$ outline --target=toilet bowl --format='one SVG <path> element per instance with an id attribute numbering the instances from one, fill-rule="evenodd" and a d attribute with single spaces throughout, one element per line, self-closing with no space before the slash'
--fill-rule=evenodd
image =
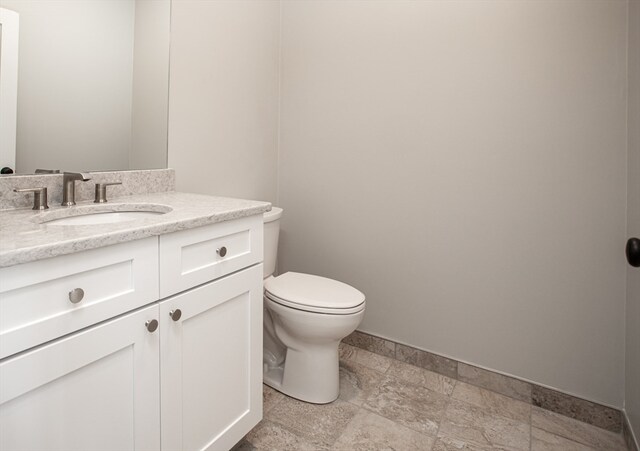
<path id="1" fill-rule="evenodd" d="M 273 278 L 281 209 L 274 207 L 265 214 L 264 344 L 263 365 L 265 383 L 278 391 L 303 401 L 322 404 L 334 401 L 339 394 L 338 346 L 341 340 L 355 330 L 362 320 L 365 309 L 365 296 L 358 290 L 342 282 L 314 275 L 289 272 Z"/>

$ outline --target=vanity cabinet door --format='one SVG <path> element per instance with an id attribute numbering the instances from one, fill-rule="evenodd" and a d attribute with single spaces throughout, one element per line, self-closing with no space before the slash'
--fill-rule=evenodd
<path id="1" fill-rule="evenodd" d="M 228 450 L 262 419 L 262 263 L 160 302 L 161 340 L 161 389 L 162 447 L 163 451 Z"/>
<path id="2" fill-rule="evenodd" d="M 160 450 L 159 381 L 159 331 L 150 332 L 145 323 L 149 320 L 158 319 L 158 306 L 154 305 L 49 343 L 0 362 L 0 449 L 4 451 L 25 450 L 105 451 L 144 450 Z"/>

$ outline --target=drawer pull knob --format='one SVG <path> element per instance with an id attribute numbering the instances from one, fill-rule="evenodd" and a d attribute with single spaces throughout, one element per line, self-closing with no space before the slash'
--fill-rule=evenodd
<path id="1" fill-rule="evenodd" d="M 78 303 L 83 300 L 85 294 L 83 289 L 81 288 L 76 288 L 69 292 L 69 298 L 70 302 L 75 304 Z"/>
<path id="2" fill-rule="evenodd" d="M 150 320 L 146 321 L 145 325 L 148 331 L 152 333 L 156 331 L 158 327 L 158 321 L 155 319 Z"/>
<path id="3" fill-rule="evenodd" d="M 169 313 L 170 317 L 175 321 L 178 321 L 181 317 L 182 312 L 181 311 L 180 309 L 175 309 L 177 310 L 171 310 Z"/>
<path id="4" fill-rule="evenodd" d="M 216 250 L 217 254 L 221 257 L 225 257 L 227 253 L 227 248 L 223 246 L 224 247 L 219 248 Z"/>

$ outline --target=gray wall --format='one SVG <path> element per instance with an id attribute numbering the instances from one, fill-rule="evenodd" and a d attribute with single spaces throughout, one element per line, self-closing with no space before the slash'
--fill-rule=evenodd
<path id="1" fill-rule="evenodd" d="M 637 155 L 629 151 L 629 187 L 627 183 L 627 140 L 638 143 L 637 129 L 626 128 L 627 113 L 633 118 L 632 101 L 627 112 L 627 66 L 627 4 L 623 1 L 507 2 L 282 2 L 231 2 L 173 1 L 172 12 L 169 165 L 177 170 L 179 190 L 278 201 L 285 209 L 280 256 L 280 268 L 316 273 L 350 282 L 368 294 L 367 316 L 360 329 L 619 407 L 624 399 L 624 354 L 625 264 L 619 252 L 626 238 L 626 191 L 632 204 L 635 189 L 632 168 Z M 637 378 L 637 349 L 627 345 L 627 410 L 638 423 Z M 627 343 L 636 339 L 638 315 L 627 315 Z M 630 272 L 628 302 L 632 305 L 634 280 Z"/>
<path id="2" fill-rule="evenodd" d="M 625 261 L 620 257 L 626 234 L 626 99 L 627 3 L 621 0 L 545 2 L 388 2 L 282 2 L 281 137 L 279 168 L 279 202 L 284 209 L 280 269 L 316 273 L 349 282 L 369 295 L 362 330 L 534 381 L 599 402 L 622 407 L 624 394 L 624 351 Z"/>
<path id="3" fill-rule="evenodd" d="M 274 1 L 221 1 L 211 2 L 184 0 L 173 0 L 171 15 L 171 37 L 169 137 L 169 167 L 176 169 L 177 185 L 178 190 L 227 196 L 276 201 L 277 175 L 280 4 Z"/>
<path id="4" fill-rule="evenodd" d="M 133 57 L 134 1 L 93 0 L 89 2 L 72 0 L 42 1 L 1 0 L 0 6 L 16 11 L 20 14 L 17 147 L 16 167 L 20 173 L 32 172 L 37 168 L 54 168 L 67 170 L 124 169 L 129 168 L 129 151 L 131 144 L 131 104 Z"/>
<path id="5" fill-rule="evenodd" d="M 628 203 L 628 236 L 640 237 L 640 1 L 632 0 L 629 5 L 629 34 L 628 69 L 629 91 L 628 114 L 628 183 L 627 187 Z M 626 341 L 626 392 L 625 407 L 636 436 L 640 440 L 640 269 L 628 267 L 627 272 Z"/>

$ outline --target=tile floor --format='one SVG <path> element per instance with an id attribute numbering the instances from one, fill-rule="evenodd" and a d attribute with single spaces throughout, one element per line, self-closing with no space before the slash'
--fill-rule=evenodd
<path id="1" fill-rule="evenodd" d="M 440 451 L 463 450 L 502 450 L 553 451 L 626 450 L 622 436 L 536 407 L 518 400 L 505 396 L 435 373 L 345 344 L 340 345 L 340 398 L 328 405 L 313 405 L 294 400 L 264 385 L 264 419 L 234 449 L 239 451 L 258 450 L 280 451 L 329 450 L 423 450 Z"/>

